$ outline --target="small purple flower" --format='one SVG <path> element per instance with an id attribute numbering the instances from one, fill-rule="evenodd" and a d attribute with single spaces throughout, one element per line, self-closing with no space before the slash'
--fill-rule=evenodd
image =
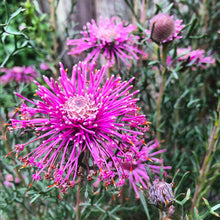
<path id="1" fill-rule="evenodd" d="M 150 29 L 148 30 L 146 30 L 147 35 L 151 35 L 152 30 L 153 28 L 152 39 L 158 43 L 162 44 L 167 42 L 172 41 L 175 39 L 181 39 L 182 37 L 180 34 L 182 29 L 186 26 L 182 24 L 182 20 L 174 20 L 173 16 L 170 16 L 166 14 L 162 13 L 160 14 L 158 14 L 151 19 L 150 22 Z"/>
<path id="2" fill-rule="evenodd" d="M 19 67 L 21 66 L 16 66 L 11 69 L 2 68 L 1 71 L 1 72 L 5 72 L 6 74 L 0 77 L 0 84 L 7 84 L 11 82 L 12 81 L 14 81 L 18 83 L 24 82 L 25 83 L 29 83 L 38 77 L 39 77 L 39 75 L 36 71 L 32 66 L 24 67 L 26 66 Z"/>
<path id="3" fill-rule="evenodd" d="M 213 64 L 215 63 L 215 59 L 211 56 L 205 56 L 205 50 L 201 49 L 191 50 L 191 49 L 190 45 L 188 48 L 178 48 L 177 51 L 177 56 L 178 56 L 177 60 L 180 61 L 187 62 L 188 65 L 190 63 L 192 67 L 192 70 L 196 70 L 198 66 L 202 68 L 203 69 L 207 68 L 207 64 Z M 172 61 L 171 57 L 169 56 L 168 55 L 167 64 L 168 65 L 170 65 Z"/>
<path id="4" fill-rule="evenodd" d="M 71 55 L 75 55 L 80 54 L 85 51 L 90 51 L 90 52 L 85 59 L 86 62 L 91 61 L 96 61 L 99 55 L 102 54 L 107 60 L 107 65 L 112 66 L 115 62 L 116 58 L 118 65 L 120 60 L 128 66 L 130 66 L 129 60 L 138 59 L 137 53 L 145 54 L 142 51 L 138 50 L 136 44 L 135 46 L 135 42 L 139 38 L 131 33 L 136 30 L 136 26 L 131 24 L 128 25 L 125 21 L 122 21 L 118 18 L 114 17 L 110 19 L 106 18 L 107 19 L 100 18 L 100 22 L 98 24 L 93 20 L 85 26 L 83 32 L 81 30 L 82 38 L 78 39 L 67 40 L 67 45 L 73 46 L 68 54 Z"/>
<path id="5" fill-rule="evenodd" d="M 85 166 L 89 173 L 93 168 L 95 173 L 100 172 L 112 181 L 116 172 L 120 178 L 121 174 L 117 166 L 118 158 L 116 151 L 125 156 L 128 149 L 132 152 L 134 157 L 138 153 L 131 141 L 137 141 L 139 135 L 143 135 L 147 130 L 145 125 L 146 120 L 144 115 L 140 115 L 136 103 L 138 99 L 132 97 L 139 92 L 128 93 L 132 87 L 130 84 L 133 78 L 127 82 L 122 82 L 120 78 L 115 78 L 113 76 L 105 81 L 106 66 L 97 71 L 93 71 L 94 66 L 90 65 L 92 69 L 89 72 L 87 63 L 80 63 L 72 68 L 72 75 L 69 79 L 62 63 L 60 67 L 61 76 L 57 82 L 44 76 L 44 79 L 49 88 L 43 86 L 36 82 L 38 89 L 36 93 L 40 99 L 32 101 L 16 93 L 16 95 L 29 102 L 32 107 L 28 107 L 25 103 L 21 107 L 21 119 L 12 119 L 12 126 L 25 129 L 33 129 L 36 133 L 36 138 L 20 146 L 18 150 L 34 142 L 38 142 L 38 146 L 26 156 L 21 159 L 25 164 L 38 167 L 38 171 L 33 175 L 33 179 L 37 180 L 41 179 L 42 173 L 46 179 L 55 181 L 54 185 L 60 188 L 63 193 L 67 192 L 69 186 L 74 186 L 77 181 L 77 177 L 81 175 L 79 171 L 79 166 Z M 107 164 L 110 160 L 112 163 L 112 168 Z M 114 166 L 114 172 L 111 170 Z"/>

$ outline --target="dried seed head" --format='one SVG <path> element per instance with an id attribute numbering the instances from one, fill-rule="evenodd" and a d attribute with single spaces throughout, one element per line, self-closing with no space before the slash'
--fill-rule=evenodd
<path id="1" fill-rule="evenodd" d="M 171 16 L 170 16 L 166 14 L 161 13 L 153 17 L 150 22 L 150 30 L 152 31 L 153 28 L 152 39 L 155 41 L 159 43 L 164 42 L 162 41 L 169 39 L 167 38 L 175 32 L 175 25 L 174 21 Z"/>
<path id="2" fill-rule="evenodd" d="M 165 182 L 156 180 L 152 186 L 150 187 L 149 192 L 150 201 L 157 207 L 165 211 L 166 210 L 173 204 L 174 196 L 172 192 L 172 184 L 173 183 L 169 184 Z"/>

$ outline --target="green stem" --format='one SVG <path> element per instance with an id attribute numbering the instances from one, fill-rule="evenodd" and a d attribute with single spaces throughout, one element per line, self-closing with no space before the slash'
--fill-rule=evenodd
<path id="1" fill-rule="evenodd" d="M 157 139 L 160 143 L 161 137 L 159 129 L 161 121 L 161 106 L 163 94 L 165 86 L 166 78 L 165 74 L 163 74 L 162 79 L 161 87 L 160 88 L 159 95 L 156 101 L 156 115 L 157 115 L 156 120 L 157 136 L 156 134 L 157 138 Z"/>
<path id="2" fill-rule="evenodd" d="M 164 220 L 168 218 L 166 218 L 167 216 L 166 212 L 159 209 L 159 220 Z"/>
<path id="3" fill-rule="evenodd" d="M 163 65 L 162 78 L 162 82 L 160 88 L 159 94 L 157 99 L 156 102 L 156 122 L 157 134 L 156 136 L 158 141 L 160 142 L 161 138 L 161 135 L 159 130 L 161 122 L 161 107 L 163 95 L 165 87 L 166 79 L 166 64 L 167 58 L 168 48 L 167 44 L 164 44 L 162 50 L 162 59 Z"/>
<path id="4" fill-rule="evenodd" d="M 163 214 L 161 210 L 159 210 L 159 220 L 163 220 Z"/>
<path id="5" fill-rule="evenodd" d="M 200 175 L 198 179 L 198 183 L 197 183 L 195 191 L 191 208 L 191 210 L 192 216 L 195 207 L 198 207 L 199 203 L 201 199 L 201 195 L 203 190 L 204 189 L 207 176 L 210 169 L 211 164 L 213 156 L 213 152 L 216 150 L 215 147 L 218 140 L 220 127 L 219 123 L 220 121 L 220 113 L 219 108 L 218 106 L 218 111 L 219 113 L 217 121 L 216 121 L 214 126 L 209 140 L 208 149 L 205 156 L 202 167 L 200 171 Z"/>
<path id="6" fill-rule="evenodd" d="M 203 26 L 205 30 L 206 26 L 207 23 L 205 19 L 207 19 L 207 15 L 206 11 L 207 5 L 207 0 L 203 0 L 202 5 L 202 9 L 200 9 L 201 11 L 200 25 L 202 28 Z"/>
<path id="7" fill-rule="evenodd" d="M 75 208 L 76 214 L 76 218 L 74 219 L 79 220 L 81 219 L 81 211 L 80 204 L 82 200 L 81 189 L 83 185 L 82 183 L 83 179 L 83 176 L 80 175 L 79 178 L 78 183 L 76 203 L 76 210 Z M 83 167 L 80 167 L 79 170 L 79 174 L 83 173 Z"/>
<path id="8" fill-rule="evenodd" d="M 176 136 L 177 132 L 179 121 L 179 109 L 177 105 L 177 108 L 174 109 L 174 122 L 175 130 L 175 134 Z M 175 139 L 174 146 L 175 151 L 178 147 L 177 146 L 177 142 Z"/>
<path id="9" fill-rule="evenodd" d="M 80 216 L 81 212 L 80 207 L 81 197 L 80 193 L 81 187 L 79 183 L 78 185 L 77 192 L 77 196 L 76 211 L 76 220 L 80 220 Z"/>

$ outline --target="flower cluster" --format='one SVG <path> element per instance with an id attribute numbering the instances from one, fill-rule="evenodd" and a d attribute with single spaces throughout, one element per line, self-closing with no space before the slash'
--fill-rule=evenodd
<path id="1" fill-rule="evenodd" d="M 29 102 L 33 107 L 28 107 L 24 102 L 20 109 L 20 119 L 11 119 L 13 128 L 24 129 L 33 129 L 36 133 L 36 138 L 24 144 L 19 144 L 15 146 L 17 155 L 22 150 L 28 145 L 34 142 L 39 142 L 38 146 L 26 156 L 19 159 L 25 163 L 24 167 L 30 165 L 38 168 L 36 172 L 33 176 L 33 180 L 40 180 L 43 174 L 45 179 L 50 180 L 55 180 L 53 186 L 59 187 L 62 193 L 67 192 L 68 188 L 75 185 L 81 175 L 79 167 L 85 167 L 89 173 L 88 179 L 92 179 L 92 176 L 99 174 L 99 178 L 107 184 L 115 183 L 115 179 L 124 180 L 126 175 L 127 169 L 126 163 L 134 163 L 134 178 L 140 180 L 141 176 L 145 178 L 144 174 L 144 165 L 140 164 L 148 160 L 163 163 L 153 158 L 154 155 L 163 152 L 149 153 L 159 145 L 150 143 L 140 151 L 140 140 L 147 131 L 149 130 L 145 116 L 139 113 L 139 109 L 136 104 L 137 100 L 134 96 L 139 91 L 129 92 L 132 87 L 131 83 L 133 78 L 127 82 L 121 82 L 121 79 L 113 76 L 105 81 L 106 65 L 99 70 L 93 71 L 95 65 L 90 65 L 91 69 L 89 72 L 87 63 L 81 63 L 73 67 L 71 78 L 68 78 L 67 73 L 61 64 L 60 68 L 61 76 L 58 81 L 44 77 L 46 83 L 50 89 L 43 86 L 36 82 L 38 89 L 35 94 L 41 99 L 32 101 L 17 93 L 16 95 Z M 153 172 L 158 172 L 158 167 L 153 165 L 148 165 Z"/>
<path id="2" fill-rule="evenodd" d="M 215 63 L 215 59 L 211 56 L 205 56 L 205 50 L 201 49 L 191 50 L 191 49 L 190 45 L 188 48 L 179 48 L 177 49 L 177 53 L 178 61 L 182 61 L 186 63 L 191 65 L 193 70 L 195 70 L 197 66 L 198 66 L 203 69 L 204 69 L 208 66 L 205 64 L 213 64 Z M 172 61 L 171 57 L 169 55 L 167 58 L 167 65 L 170 65 Z"/>
<path id="3" fill-rule="evenodd" d="M 180 35 L 181 31 L 185 26 L 186 25 L 182 25 L 182 20 L 176 19 L 178 20 L 174 20 L 173 16 L 170 16 L 166 14 L 162 13 L 160 13 L 153 17 L 150 21 L 150 29 L 148 30 L 146 30 L 146 32 L 149 36 L 152 35 L 152 40 L 154 40 L 156 42 L 161 44 L 164 43 L 171 41 L 175 40 L 173 39 L 179 39 L 183 37 Z"/>
<path id="4" fill-rule="evenodd" d="M 1 71 L 1 72 L 5 72 L 6 74 L 0 77 L 0 84 L 7 84 L 11 82 L 12 81 L 14 81 L 18 83 L 24 82 L 25 83 L 29 83 L 35 79 L 35 78 L 39 76 L 35 69 L 31 66 L 25 67 L 26 66 L 19 67 L 21 66 L 16 66 L 11 69 L 2 68 Z"/>
<path id="5" fill-rule="evenodd" d="M 115 62 L 116 57 L 118 65 L 120 60 L 128 66 L 130 66 L 129 60 L 138 59 L 137 53 L 144 53 L 136 48 L 135 42 L 139 38 L 131 33 L 136 29 L 136 26 L 131 24 L 127 25 L 125 21 L 122 21 L 118 18 L 114 17 L 110 19 L 106 18 L 107 19 L 100 18 L 100 22 L 98 24 L 93 20 L 85 26 L 83 32 L 81 30 L 82 38 L 78 39 L 68 39 L 66 44 L 73 47 L 70 50 L 69 55 L 76 55 L 80 54 L 85 51 L 87 52 L 90 51 L 90 52 L 85 59 L 86 62 L 91 61 L 96 61 L 99 55 L 102 54 L 107 60 L 107 65 L 112 66 Z"/>
<path id="6" fill-rule="evenodd" d="M 126 152 L 126 157 L 123 157 L 119 158 L 118 163 L 118 167 L 120 170 L 122 178 L 119 180 L 118 185 L 124 184 L 125 180 L 129 178 L 130 190 L 132 186 L 136 194 L 136 197 L 139 198 L 139 196 L 137 184 L 139 184 L 143 190 L 144 190 L 148 189 L 151 184 L 150 181 L 150 177 L 149 177 L 147 172 L 146 171 L 146 166 L 149 166 L 148 167 L 152 173 L 158 174 L 160 173 L 160 169 L 163 167 L 164 170 L 172 168 L 169 166 L 163 166 L 163 160 L 156 157 L 155 156 L 164 152 L 165 150 L 166 149 L 156 150 L 159 148 L 159 144 L 157 140 L 153 140 L 147 143 L 147 144 L 142 140 L 135 144 L 137 153 L 137 154 L 134 158 L 132 152 Z"/>

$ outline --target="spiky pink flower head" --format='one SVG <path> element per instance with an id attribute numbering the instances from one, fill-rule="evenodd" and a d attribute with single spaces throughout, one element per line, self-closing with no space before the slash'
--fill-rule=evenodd
<path id="1" fill-rule="evenodd" d="M 143 135 L 149 129 L 145 126 L 146 120 L 144 115 L 139 114 L 139 110 L 136 104 L 138 99 L 133 97 L 139 91 L 129 92 L 133 86 L 130 84 L 133 78 L 127 82 L 113 76 L 105 81 L 106 65 L 99 70 L 93 71 L 94 64 L 89 72 L 87 63 L 80 63 L 72 68 L 72 76 L 68 78 L 67 73 L 64 69 L 61 63 L 60 68 L 61 76 L 57 82 L 44 76 L 44 79 L 49 88 L 43 86 L 36 82 L 38 89 L 36 93 L 40 99 L 36 100 L 30 100 L 17 93 L 15 94 L 30 103 L 32 107 L 28 107 L 25 103 L 21 107 L 21 119 L 11 119 L 13 128 L 25 129 L 33 129 L 36 133 L 37 137 L 25 144 L 19 144 L 15 146 L 16 152 L 22 151 L 24 147 L 34 142 L 38 143 L 37 147 L 27 155 L 21 159 L 25 164 L 38 167 L 38 171 L 33 175 L 33 179 L 40 180 L 43 173 L 46 179 L 55 181 L 55 185 L 60 187 L 61 191 L 65 193 L 69 187 L 74 185 L 77 178 L 80 174 L 79 167 L 84 165 L 90 172 L 91 168 L 97 173 L 105 173 L 112 181 L 115 174 L 107 163 L 111 160 L 116 172 L 120 172 L 116 164 L 118 160 L 116 152 L 120 152 L 124 156 L 127 149 L 132 152 L 135 157 L 137 153 L 135 148 L 132 144 L 132 140 L 136 140 L 139 135 Z"/>
<path id="2" fill-rule="evenodd" d="M 161 13 L 156 15 L 150 20 L 150 30 L 146 30 L 146 33 L 149 35 L 153 34 L 152 35 L 152 40 L 153 40 L 158 43 L 165 43 L 173 40 L 183 38 L 180 35 L 181 30 L 185 27 L 185 25 L 181 25 L 182 21 L 183 20 L 175 20 L 174 21 L 173 16 L 169 16 L 168 14 Z"/>
<path id="3" fill-rule="evenodd" d="M 12 81 L 14 81 L 18 83 L 24 82 L 25 83 L 29 83 L 38 77 L 39 77 L 39 75 L 36 71 L 32 66 L 24 67 L 26 66 L 19 67 L 21 66 L 16 66 L 11 69 L 2 68 L 1 71 L 1 72 L 5 72 L 6 74 L 0 77 L 0 84 L 7 84 Z"/>
<path id="4" fill-rule="evenodd" d="M 215 59 L 211 56 L 205 56 L 205 50 L 201 49 L 191 50 L 191 49 L 190 45 L 188 48 L 178 48 L 177 51 L 178 61 L 182 61 L 187 62 L 188 65 L 190 63 L 193 70 L 196 70 L 198 66 L 203 69 L 207 68 L 207 64 L 213 64 L 215 63 Z M 168 55 L 167 63 L 169 66 L 172 61 L 171 57 L 169 56 Z"/>
<path id="5" fill-rule="evenodd" d="M 137 53 L 145 54 L 142 51 L 138 50 L 135 42 L 139 38 L 131 33 L 136 29 L 136 26 L 131 24 L 128 25 L 125 21 L 121 21 L 120 19 L 116 17 L 109 18 L 104 19 L 101 17 L 98 24 L 93 20 L 85 26 L 83 32 L 81 30 L 82 38 L 78 39 L 68 39 L 66 45 L 73 46 L 70 50 L 69 55 L 75 55 L 80 54 L 85 51 L 89 53 L 85 59 L 86 62 L 91 61 L 96 61 L 99 55 L 102 54 L 107 60 L 107 65 L 112 66 L 115 62 L 115 57 L 119 65 L 119 59 L 128 66 L 130 66 L 129 60 L 138 59 Z"/>
<path id="6" fill-rule="evenodd" d="M 148 175 L 146 168 L 147 165 L 152 174 L 159 174 L 161 168 L 165 169 L 163 170 L 170 169 L 172 168 L 169 166 L 163 166 L 163 160 L 156 157 L 158 155 L 164 152 L 166 150 L 164 149 L 159 150 L 159 144 L 157 140 L 153 140 L 147 143 L 147 144 L 142 140 L 135 144 L 138 153 L 133 158 L 133 153 L 128 151 L 127 153 L 118 160 L 118 166 L 121 172 L 122 179 L 121 177 L 116 185 L 122 185 L 125 183 L 126 179 L 129 179 L 130 190 L 132 186 L 136 194 L 136 197 L 139 198 L 139 194 L 138 192 L 140 187 L 141 186 L 141 189 L 145 189 L 146 190 L 151 185 L 150 181 L 150 177 Z M 138 187 L 137 184 L 141 185 L 140 186 Z M 164 170 L 164 174 L 167 174 L 166 173 Z"/>

